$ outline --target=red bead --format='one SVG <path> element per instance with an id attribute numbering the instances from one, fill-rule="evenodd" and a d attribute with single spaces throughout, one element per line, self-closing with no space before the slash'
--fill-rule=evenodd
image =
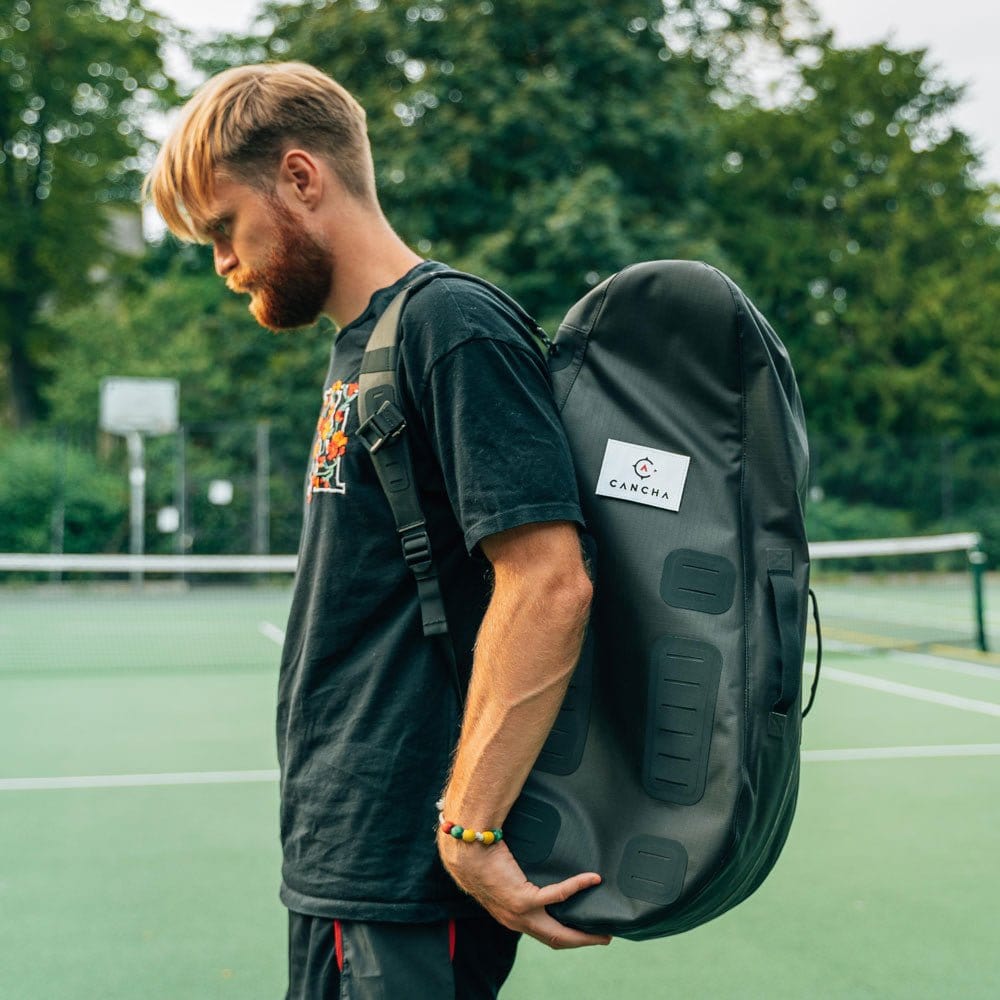
<path id="1" fill-rule="evenodd" d="M 447 821 L 442 824 L 441 828 L 444 833 L 449 834 L 454 826 L 454 822 Z"/>

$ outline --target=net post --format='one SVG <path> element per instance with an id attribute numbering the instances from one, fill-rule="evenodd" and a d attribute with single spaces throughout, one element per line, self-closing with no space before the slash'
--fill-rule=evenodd
<path id="1" fill-rule="evenodd" d="M 968 553 L 969 564 L 973 580 L 974 604 L 974 612 L 976 621 L 977 645 L 980 651 L 989 652 L 989 646 L 985 626 L 984 582 L 987 559 L 986 553 L 982 551 L 977 543 Z"/>

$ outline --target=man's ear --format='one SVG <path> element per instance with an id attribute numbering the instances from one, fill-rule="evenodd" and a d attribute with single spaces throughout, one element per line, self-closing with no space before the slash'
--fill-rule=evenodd
<path id="1" fill-rule="evenodd" d="M 317 158 L 302 149 L 294 148 L 289 150 L 283 155 L 279 171 L 278 185 L 285 188 L 286 193 L 293 201 L 313 210 L 320 204 L 327 179 Z"/>

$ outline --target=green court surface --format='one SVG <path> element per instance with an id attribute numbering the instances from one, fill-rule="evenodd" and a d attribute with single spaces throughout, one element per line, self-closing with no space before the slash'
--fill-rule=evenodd
<path id="1" fill-rule="evenodd" d="M 279 863 L 273 719 L 279 636 L 289 600 L 285 589 L 153 589 L 142 595 L 127 590 L 0 589 L 0 996 L 5 1000 L 187 1000 L 281 998 L 284 989 L 285 917 L 277 897 Z M 1000 896 L 1000 670 L 987 658 L 963 660 L 917 651 L 872 651 L 837 643 L 827 653 L 816 708 L 806 722 L 800 808 L 785 852 L 771 877 L 754 897 L 721 919 L 681 937 L 559 954 L 525 941 L 503 1000 L 655 998 L 993 998 L 1000 995 L 996 918 Z M 874 592 L 856 599 L 870 611 L 886 596 Z M 988 608 L 1000 607 L 1000 587 L 993 579 Z M 852 602 L 829 587 L 832 606 Z"/>

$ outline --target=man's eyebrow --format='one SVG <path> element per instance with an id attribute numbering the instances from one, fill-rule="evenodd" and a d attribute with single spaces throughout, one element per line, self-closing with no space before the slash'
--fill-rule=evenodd
<path id="1" fill-rule="evenodd" d="M 209 218 L 204 225 L 204 232 L 209 233 L 218 233 L 225 225 L 231 221 L 232 216 L 230 214 L 222 213 Z"/>

